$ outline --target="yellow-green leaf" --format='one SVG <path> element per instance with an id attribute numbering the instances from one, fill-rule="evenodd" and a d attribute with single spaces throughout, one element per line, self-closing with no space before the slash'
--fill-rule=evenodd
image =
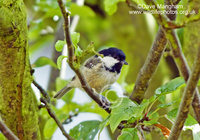
<path id="1" fill-rule="evenodd" d="M 46 65 L 50 65 L 55 68 L 57 68 L 57 66 L 50 58 L 44 57 L 39 57 L 32 65 L 32 67 L 41 67 Z"/>

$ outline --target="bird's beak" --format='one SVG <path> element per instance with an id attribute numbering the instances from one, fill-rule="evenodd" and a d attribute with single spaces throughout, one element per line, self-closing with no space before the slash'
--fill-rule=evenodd
<path id="1" fill-rule="evenodd" d="M 124 65 L 128 65 L 128 61 L 127 63 L 124 59 L 123 63 Z"/>

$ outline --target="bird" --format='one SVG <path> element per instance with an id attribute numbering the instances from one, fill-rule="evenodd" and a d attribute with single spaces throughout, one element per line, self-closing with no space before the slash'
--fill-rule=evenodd
<path id="1" fill-rule="evenodd" d="M 106 90 L 109 89 L 110 86 L 116 82 L 120 75 L 122 66 L 124 65 L 128 65 L 128 63 L 126 61 L 126 57 L 123 51 L 120 49 L 113 47 L 109 47 L 111 48 L 104 49 L 98 52 L 101 55 L 103 55 L 103 57 L 98 55 L 95 55 L 86 60 L 84 64 L 82 65 L 80 69 L 84 76 L 86 80 L 90 87 L 98 93 L 101 93 Z M 71 81 L 54 96 L 54 98 L 59 99 L 63 96 L 69 91 L 73 88 L 78 88 L 83 90 L 80 82 L 78 77 L 76 76 L 74 76 Z"/>

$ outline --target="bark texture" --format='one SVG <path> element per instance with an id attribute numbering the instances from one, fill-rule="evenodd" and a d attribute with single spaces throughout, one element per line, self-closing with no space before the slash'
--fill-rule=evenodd
<path id="1" fill-rule="evenodd" d="M 33 79 L 31 75 L 30 70 L 28 48 L 28 31 L 26 17 L 26 10 L 24 5 L 23 0 L 1 0 L 0 3 L 0 65 L 0 114 L 2 119 L 5 123 L 17 137 L 21 140 L 39 140 L 40 136 L 38 122 L 38 111 L 37 102 L 34 94 L 31 88 L 31 84 Z"/>

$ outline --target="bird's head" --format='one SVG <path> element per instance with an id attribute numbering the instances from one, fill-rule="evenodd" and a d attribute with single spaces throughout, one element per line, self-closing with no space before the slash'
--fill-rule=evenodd
<path id="1" fill-rule="evenodd" d="M 126 61 L 126 57 L 123 51 L 117 48 L 110 48 L 102 50 L 98 53 L 101 54 L 105 55 L 104 56 L 102 59 L 102 60 L 107 68 L 112 72 L 115 72 L 120 73 L 121 69 L 123 65 L 128 65 L 128 63 Z"/>

